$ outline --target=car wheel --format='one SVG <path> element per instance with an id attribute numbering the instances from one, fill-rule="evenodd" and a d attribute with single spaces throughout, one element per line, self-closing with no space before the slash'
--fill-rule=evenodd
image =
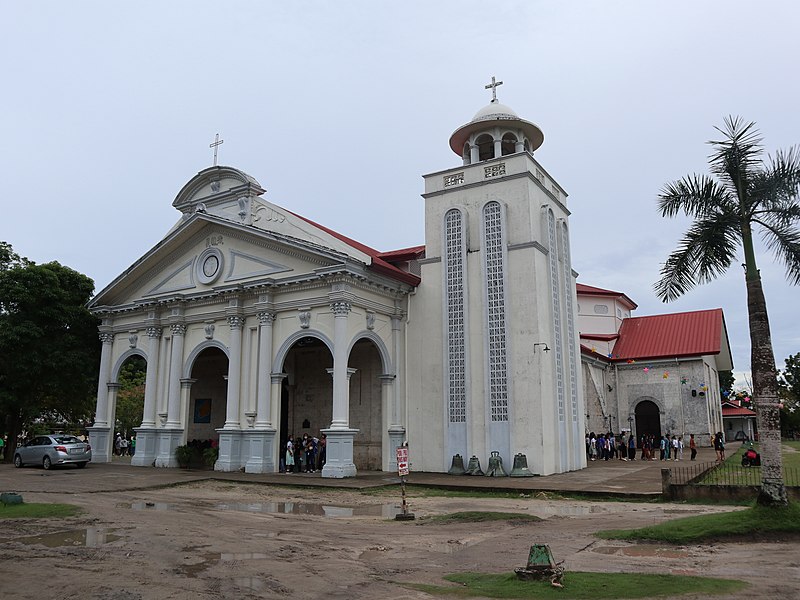
<path id="1" fill-rule="evenodd" d="M 43 460 L 43 467 L 46 471 L 50 469 L 52 465 L 51 460 L 48 456 L 45 456 Z"/>
<path id="2" fill-rule="evenodd" d="M 86 467 L 87 463 L 85 462 L 79 462 L 81 463 L 76 463 L 77 467 L 77 468 L 82 469 Z"/>
<path id="3" fill-rule="evenodd" d="M 21 468 L 23 465 L 20 455 L 16 454 L 14 458 L 14 466 L 17 468 Z"/>

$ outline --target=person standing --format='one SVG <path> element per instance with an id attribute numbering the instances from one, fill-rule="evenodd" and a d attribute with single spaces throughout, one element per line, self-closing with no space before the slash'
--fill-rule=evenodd
<path id="1" fill-rule="evenodd" d="M 636 461 L 636 440 L 632 432 L 630 433 L 628 440 L 628 457 L 629 461 Z"/>
<path id="2" fill-rule="evenodd" d="M 690 434 L 689 449 L 690 447 L 691 455 L 690 460 L 695 461 L 697 453 L 697 447 L 696 442 L 694 436 L 694 434 Z"/>
<path id="3" fill-rule="evenodd" d="M 4 437 L 0 434 L 0 460 L 4 459 L 5 443 Z"/>
<path id="4" fill-rule="evenodd" d="M 673 436 L 672 439 L 672 448 L 673 452 L 672 453 L 674 462 L 679 460 L 678 452 L 679 450 L 679 441 L 678 436 Z"/>
<path id="5" fill-rule="evenodd" d="M 294 445 L 293 436 L 289 434 L 288 439 L 286 444 L 285 457 L 285 475 L 293 472 L 295 463 L 294 458 Z"/>

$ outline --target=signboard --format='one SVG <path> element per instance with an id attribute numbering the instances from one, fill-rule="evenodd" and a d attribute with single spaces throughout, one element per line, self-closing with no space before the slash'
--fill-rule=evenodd
<path id="1" fill-rule="evenodd" d="M 398 471 L 399 476 L 406 476 L 409 474 L 408 461 L 408 447 L 398 447 L 396 451 L 396 455 Z"/>

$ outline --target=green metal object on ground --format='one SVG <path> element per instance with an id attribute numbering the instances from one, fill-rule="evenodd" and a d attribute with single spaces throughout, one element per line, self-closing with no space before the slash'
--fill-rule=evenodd
<path id="1" fill-rule="evenodd" d="M 0 495 L 0 502 L 4 505 L 9 505 L 22 504 L 23 500 L 22 496 L 14 492 L 5 492 Z"/>

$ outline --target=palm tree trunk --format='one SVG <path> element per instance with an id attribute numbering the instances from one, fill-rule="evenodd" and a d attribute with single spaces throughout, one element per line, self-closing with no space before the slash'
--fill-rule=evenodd
<path id="1" fill-rule="evenodd" d="M 788 501 L 783 479 L 780 428 L 780 417 L 777 376 L 769 326 L 766 304 L 759 272 L 753 268 L 754 274 L 749 268 L 746 277 L 749 323 L 751 342 L 751 365 L 761 458 L 762 485 L 757 502 L 762 505 L 786 505 Z"/>

